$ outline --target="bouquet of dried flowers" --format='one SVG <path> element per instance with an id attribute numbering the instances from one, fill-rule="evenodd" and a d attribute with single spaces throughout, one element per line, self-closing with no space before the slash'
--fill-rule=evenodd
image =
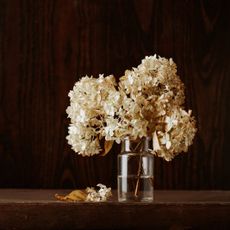
<path id="1" fill-rule="evenodd" d="M 144 137 L 152 137 L 153 143 L 151 151 L 152 153 L 169 161 L 181 152 L 187 152 L 190 145 L 191 145 L 196 132 L 195 119 L 191 114 L 191 110 L 185 111 L 183 107 L 185 98 L 184 93 L 184 85 L 177 74 L 177 67 L 173 60 L 164 58 L 155 55 L 144 58 L 139 66 L 130 70 L 126 70 L 124 74 L 117 83 L 113 75 L 108 76 L 100 75 L 96 78 L 86 76 L 80 79 L 69 93 L 70 101 L 70 105 L 67 109 L 67 114 L 71 121 L 69 126 L 67 139 L 73 150 L 78 153 L 84 156 L 91 156 L 95 154 L 107 153 L 112 145 L 113 141 L 120 143 L 126 136 L 134 140 Z"/>

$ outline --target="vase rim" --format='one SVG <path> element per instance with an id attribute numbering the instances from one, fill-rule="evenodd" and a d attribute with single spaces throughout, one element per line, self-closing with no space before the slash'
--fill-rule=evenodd
<path id="1" fill-rule="evenodd" d="M 153 138 L 150 136 L 144 136 L 140 138 L 134 139 L 129 136 L 124 137 L 122 140 L 126 140 L 137 141 L 145 140 L 146 139 L 150 140 Z"/>

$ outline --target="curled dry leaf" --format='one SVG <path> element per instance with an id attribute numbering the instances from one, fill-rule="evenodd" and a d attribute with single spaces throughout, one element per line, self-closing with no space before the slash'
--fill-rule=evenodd
<path id="1" fill-rule="evenodd" d="M 156 151 L 161 149 L 160 146 L 159 142 L 156 132 L 156 130 L 153 135 L 153 151 Z"/>
<path id="2" fill-rule="evenodd" d="M 55 198 L 62 201 L 77 201 L 96 202 L 100 202 L 107 201 L 108 198 L 112 196 L 111 188 L 108 188 L 104 185 L 100 183 L 96 186 L 100 188 L 97 192 L 93 187 L 88 187 L 84 190 L 75 190 L 70 193 L 67 195 L 66 196 L 64 195 L 55 194 Z"/>
<path id="3" fill-rule="evenodd" d="M 75 190 L 73 191 L 67 195 L 65 196 L 66 195 L 61 195 L 55 194 L 55 198 L 59 199 L 57 200 L 66 201 L 85 201 L 87 196 L 87 195 L 86 191 L 82 190 Z"/>
<path id="4" fill-rule="evenodd" d="M 114 141 L 105 141 L 104 144 L 104 149 L 102 153 L 101 152 L 100 156 L 105 156 L 111 149 L 113 145 Z"/>

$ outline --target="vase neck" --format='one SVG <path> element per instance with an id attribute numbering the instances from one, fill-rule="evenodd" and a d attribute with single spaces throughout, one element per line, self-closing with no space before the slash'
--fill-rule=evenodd
<path id="1" fill-rule="evenodd" d="M 127 137 L 122 140 L 122 144 L 121 153 L 124 152 L 136 152 L 134 153 L 143 152 L 148 152 L 150 148 L 151 138 L 149 137 L 144 137 L 140 139 L 136 140 L 133 140 L 128 137 Z"/>

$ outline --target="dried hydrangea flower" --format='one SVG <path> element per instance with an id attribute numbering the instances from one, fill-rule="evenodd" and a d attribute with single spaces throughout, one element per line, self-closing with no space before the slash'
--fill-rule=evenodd
<path id="1" fill-rule="evenodd" d="M 89 156 L 100 153 L 102 149 L 100 142 L 103 138 L 107 141 L 115 141 L 118 143 L 126 137 L 136 140 L 143 137 L 153 136 L 153 144 L 152 153 L 168 161 L 172 159 L 181 152 L 186 152 L 191 144 L 196 132 L 195 123 L 195 119 L 191 115 L 191 111 L 187 112 L 183 110 L 183 106 L 185 98 L 184 93 L 184 85 L 177 74 L 177 67 L 171 58 L 169 59 L 158 57 L 155 55 L 144 58 L 139 66 L 130 70 L 126 70 L 124 75 L 120 79 L 118 86 L 117 85 L 115 79 L 112 75 L 105 77 L 101 74 L 98 79 L 91 77 L 83 77 L 80 81 L 76 83 L 73 89 L 69 94 L 70 100 L 70 105 L 67 109 L 68 117 L 72 120 L 69 129 L 68 142 L 74 151 L 84 156 Z M 92 192 L 92 196 L 96 195 Z"/>
<path id="2" fill-rule="evenodd" d="M 108 198 L 112 196 L 111 188 L 107 188 L 105 185 L 101 184 L 97 184 L 98 188 L 99 187 L 101 188 L 97 191 L 93 188 L 88 188 L 90 187 L 86 188 L 87 195 L 86 200 L 87 201 L 96 202 L 100 202 L 107 201 Z"/>
<path id="3" fill-rule="evenodd" d="M 71 121 L 68 131 L 69 135 L 67 137 L 68 142 L 72 147 L 73 150 L 84 156 L 90 156 L 95 154 L 99 154 L 101 150 L 100 141 L 104 136 L 109 137 L 112 133 L 111 131 L 106 133 L 104 125 L 105 127 L 106 120 L 112 119 L 116 111 L 119 107 L 119 102 L 120 96 L 119 92 L 115 89 L 116 83 L 114 78 L 112 75 L 105 77 L 103 75 L 99 75 L 99 78 L 95 78 L 86 76 L 84 77 L 74 85 L 73 90 L 71 90 L 69 94 L 70 100 L 70 105 L 66 111 Z"/>
<path id="4" fill-rule="evenodd" d="M 120 124 L 117 129 L 121 128 L 121 135 L 120 138 L 122 138 L 126 135 L 134 139 L 150 136 L 153 136 L 153 147 L 152 152 L 158 156 L 163 158 L 168 161 L 172 159 L 180 152 L 188 150 L 188 146 L 191 145 L 196 132 L 194 117 L 191 117 L 191 112 L 188 113 L 181 108 L 184 102 L 184 85 L 177 74 L 176 64 L 172 60 L 155 56 L 145 57 L 140 65 L 132 70 L 126 70 L 124 76 L 120 78 L 119 87 L 123 99 L 121 108 L 118 115 L 120 119 Z M 126 132 L 122 132 L 124 126 Z"/>
<path id="5" fill-rule="evenodd" d="M 158 156 L 161 157 L 168 161 L 172 160 L 175 156 L 182 152 L 186 152 L 188 151 L 188 147 L 191 145 L 195 135 L 196 131 L 195 125 L 195 121 L 194 117 L 191 116 L 191 110 L 188 112 L 180 108 L 177 108 L 172 111 L 172 116 L 175 121 L 173 127 L 172 125 L 169 131 L 167 127 L 170 125 L 166 122 L 165 124 L 165 128 L 162 128 L 162 130 L 157 131 L 157 135 L 160 143 L 160 148 L 156 151 L 153 152 Z"/>

